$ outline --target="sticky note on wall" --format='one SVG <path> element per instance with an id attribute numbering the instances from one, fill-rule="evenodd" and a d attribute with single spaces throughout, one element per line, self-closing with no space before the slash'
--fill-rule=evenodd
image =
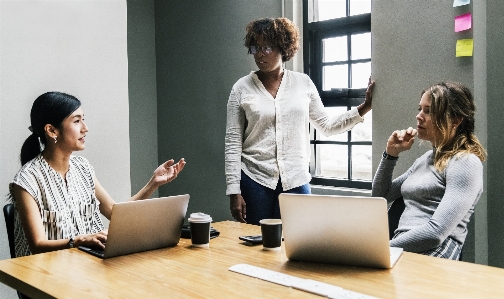
<path id="1" fill-rule="evenodd" d="M 454 0 L 453 7 L 456 7 L 466 5 L 470 3 L 470 0 Z"/>
<path id="2" fill-rule="evenodd" d="M 455 32 L 458 32 L 470 29 L 472 26 L 472 14 L 470 13 L 465 13 L 467 14 L 460 15 L 455 17 Z"/>
<path id="3" fill-rule="evenodd" d="M 472 38 L 470 39 L 465 39 L 457 40 L 456 47 L 456 57 L 460 57 L 473 56 L 473 40 Z"/>

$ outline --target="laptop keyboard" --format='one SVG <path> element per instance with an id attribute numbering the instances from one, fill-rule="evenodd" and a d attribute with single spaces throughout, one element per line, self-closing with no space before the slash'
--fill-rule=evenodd
<path id="1" fill-rule="evenodd" d="M 104 256 L 104 250 L 102 249 L 95 248 L 91 248 L 83 246 L 82 246 L 77 247 L 81 250 L 96 256 L 99 257 L 103 258 Z"/>

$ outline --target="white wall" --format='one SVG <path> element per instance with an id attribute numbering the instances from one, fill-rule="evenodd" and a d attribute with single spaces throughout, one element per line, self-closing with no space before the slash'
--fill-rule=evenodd
<path id="1" fill-rule="evenodd" d="M 130 171 L 128 85 L 126 7 L 126 0 L 88 1 L 9 1 L 1 0 L 0 5 L 0 194 L 1 207 L 8 192 L 8 184 L 20 167 L 19 152 L 22 144 L 29 134 L 29 114 L 32 103 L 37 96 L 47 91 L 62 91 L 73 95 L 81 100 L 89 130 L 86 140 L 87 146 L 85 151 L 77 153 L 89 159 L 95 169 L 98 179 L 116 201 L 123 201 L 130 196 Z M 0 259 L 9 258 L 7 239 L 3 217 L 0 217 Z M 0 298 L 16 298 L 15 293 L 0 283 Z"/>

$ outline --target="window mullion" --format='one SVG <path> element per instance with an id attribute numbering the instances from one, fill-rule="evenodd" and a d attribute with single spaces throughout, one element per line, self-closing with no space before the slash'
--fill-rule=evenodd
<path id="1" fill-rule="evenodd" d="M 361 103 L 364 99 L 364 91 L 351 89 L 354 85 L 353 79 L 361 80 L 362 74 L 356 73 L 357 78 L 353 78 L 352 73 L 361 69 L 360 63 L 369 63 L 371 58 L 356 56 L 359 52 L 354 53 L 353 35 L 371 31 L 371 14 L 351 16 L 351 0 L 345 0 L 346 17 L 314 22 L 309 22 L 307 17 L 303 16 L 305 34 L 308 38 L 305 55 L 305 71 L 312 79 L 320 94 L 322 101 L 326 107 L 346 107 L 347 111 Z M 346 142 L 341 138 L 324 140 L 320 140 L 317 130 L 310 125 L 310 134 L 312 154 L 310 161 L 310 172 L 312 176 L 312 183 L 316 184 L 371 189 L 371 182 L 367 180 L 361 180 L 362 175 L 360 168 L 362 163 L 369 163 L 368 149 L 365 150 L 365 160 L 361 160 L 361 151 L 367 146 L 371 147 L 371 142 L 361 138 L 361 128 L 357 132 L 347 131 Z M 335 47 L 327 44 L 326 39 L 346 35 L 347 59 L 343 62 L 344 56 L 337 59 L 326 57 L 328 61 L 324 61 L 324 53 L 328 54 Z M 336 161 L 341 164 L 345 163 L 341 158 L 333 155 L 342 155 L 346 149 L 348 157 L 346 161 L 347 165 L 336 165 L 334 170 L 332 166 L 327 169 L 321 169 L 321 163 Z M 334 73 L 334 66 L 341 65 L 340 68 L 347 64 L 346 73 Z M 332 177 L 332 172 L 341 173 L 346 168 L 348 177 Z M 347 75 L 347 91 L 343 88 L 329 89 L 334 86 L 344 86 L 345 82 L 342 77 Z M 307 13 L 309 0 L 303 0 L 303 11 Z M 328 151 L 329 157 L 321 157 L 321 148 L 324 152 Z M 356 171 L 358 171 L 354 179 L 353 172 L 353 166 L 357 166 Z M 324 72 L 325 67 L 331 67 L 330 73 Z M 364 178 L 369 174 L 366 165 Z M 355 162 L 353 152 L 358 154 Z M 361 141 L 353 142 L 353 137 Z M 331 84 L 329 80 L 338 80 Z M 334 145 L 341 149 L 333 149 Z M 367 128 L 362 133 L 367 134 Z M 353 62 L 352 57 L 358 58 Z M 340 46 L 345 45 L 343 40 Z M 330 160 L 321 161 L 322 158 Z M 359 64 L 357 68 L 353 66 Z M 325 87 L 325 83 L 330 84 Z"/>
<path id="2" fill-rule="evenodd" d="M 350 129 L 348 132 L 348 140 L 347 138 L 348 144 L 348 178 L 351 182 L 352 178 L 352 142 L 352 133 Z M 347 111 L 351 109 L 351 107 L 349 104 L 347 107 Z"/>

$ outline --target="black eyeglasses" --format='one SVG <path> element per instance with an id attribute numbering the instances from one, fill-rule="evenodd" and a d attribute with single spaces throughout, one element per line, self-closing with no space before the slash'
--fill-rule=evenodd
<path id="1" fill-rule="evenodd" d="M 254 54 L 254 55 L 258 53 L 258 51 L 262 51 L 263 53 L 267 55 L 271 53 L 273 49 L 273 46 L 250 46 L 249 51 L 250 54 Z"/>

